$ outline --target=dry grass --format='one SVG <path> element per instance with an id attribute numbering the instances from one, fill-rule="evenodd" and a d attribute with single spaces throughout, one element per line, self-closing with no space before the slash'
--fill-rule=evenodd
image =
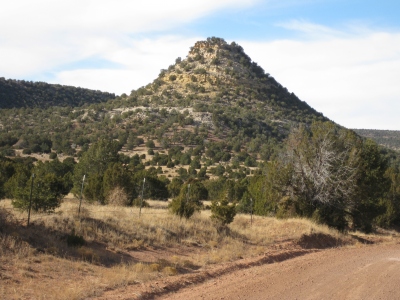
<path id="1" fill-rule="evenodd" d="M 110 192 L 108 196 L 107 197 L 107 201 L 108 205 L 115 206 L 125 206 L 129 204 L 129 201 L 128 196 L 124 189 L 120 187 L 117 187 L 110 191 Z"/>
<path id="2" fill-rule="evenodd" d="M 372 237 L 359 234 L 353 236 L 341 234 L 324 226 L 314 224 L 308 220 L 298 219 L 281 220 L 265 217 L 255 217 L 250 225 L 250 216 L 239 214 L 226 230 L 217 230 L 209 216 L 210 212 L 206 211 L 196 214 L 189 220 L 181 219 L 168 213 L 167 202 L 157 201 L 149 201 L 151 207 L 142 209 L 139 219 L 139 209 L 134 207 L 89 205 L 85 202 L 79 215 L 77 211 L 78 201 L 69 197 L 54 215 L 34 214 L 31 218 L 32 226 L 26 228 L 26 214 L 11 209 L 11 200 L 0 201 L 0 299 L 80 299 L 101 294 L 105 290 L 148 280 L 163 276 L 170 276 L 183 272 L 187 272 L 211 264 L 232 261 L 242 257 L 264 254 L 266 249 L 292 241 L 301 242 L 306 246 L 317 246 L 321 241 L 332 246 L 347 244 L 358 246 Z M 383 232 L 372 238 L 385 242 L 397 241 L 398 235 L 394 232 Z M 68 245 L 68 240 L 76 241 L 80 236 L 85 242 L 83 246 L 78 243 L 75 247 Z"/>

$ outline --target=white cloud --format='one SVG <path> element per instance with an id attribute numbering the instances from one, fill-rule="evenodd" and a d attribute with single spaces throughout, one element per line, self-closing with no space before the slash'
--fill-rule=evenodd
<path id="1" fill-rule="evenodd" d="M 55 77 L 51 82 L 69 85 L 78 86 L 112 92 L 119 94 L 125 93 L 129 94 L 131 90 L 146 85 L 154 80 L 158 75 L 161 69 L 175 63 L 175 59 L 179 56 L 185 58 L 190 48 L 199 38 L 191 38 L 187 39 L 179 37 L 168 36 L 156 39 L 146 39 L 129 41 L 125 46 L 109 52 L 103 57 L 108 60 L 123 65 L 123 69 L 77 69 L 66 71 L 57 72 Z"/>
<path id="2" fill-rule="evenodd" d="M 342 125 L 352 128 L 399 129 L 398 116 L 400 109 L 400 86 L 397 81 L 400 76 L 400 33 L 380 32 L 370 32 L 362 36 L 348 33 L 341 35 L 334 34 L 316 38 L 313 32 L 309 34 L 315 38 L 301 41 L 293 40 L 282 40 L 270 42 L 259 42 L 239 41 L 249 56 L 280 82 L 296 95 L 329 118 Z M 314 26 L 315 30 L 319 33 L 321 28 Z M 307 29 L 313 27 L 306 24 Z"/>
<path id="3" fill-rule="evenodd" d="M 122 63 L 125 67 L 122 73 L 126 74 L 126 69 L 136 65 L 134 61 L 146 59 L 158 59 L 163 47 L 152 50 L 151 45 L 160 47 L 159 40 L 148 41 L 146 46 L 146 40 L 141 38 L 141 34 L 152 32 L 164 32 L 215 12 L 222 9 L 237 8 L 253 5 L 259 0 L 197 0 L 191 1 L 177 0 L 173 1 L 149 0 L 140 2 L 128 0 L 100 0 L 96 1 L 86 0 L 55 1 L 49 0 L 16 0 L 3 3 L 0 12 L 0 56 L 2 60 L 0 67 L 1 76 L 12 78 L 24 78 L 41 77 L 43 73 L 52 73 L 66 65 L 92 58 L 108 59 Z M 128 48 L 132 46 L 139 52 L 138 44 L 143 46 L 145 51 L 150 51 L 147 56 L 138 58 L 140 53 Z M 77 70 L 81 75 L 85 70 Z M 99 90 L 103 85 L 99 80 Z M 56 76 L 64 77 L 65 73 Z M 113 92 L 121 92 L 113 88 Z"/>

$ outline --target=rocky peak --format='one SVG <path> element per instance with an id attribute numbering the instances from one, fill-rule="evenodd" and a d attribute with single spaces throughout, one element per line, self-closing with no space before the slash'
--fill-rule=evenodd
<path id="1" fill-rule="evenodd" d="M 216 120 L 216 115 L 221 115 L 225 123 L 236 122 L 238 118 L 247 120 L 249 126 L 258 126 L 260 133 L 277 124 L 287 132 L 288 128 L 300 121 L 310 122 L 315 119 L 326 119 L 321 115 L 286 89 L 267 73 L 245 53 L 243 48 L 234 42 L 228 44 L 224 39 L 212 37 L 204 41 L 197 42 L 191 47 L 186 59 L 177 58 L 174 64 L 161 71 L 158 77 L 152 83 L 133 92 L 127 100 L 131 105 L 158 108 L 164 107 L 191 108 L 198 112 L 211 112 Z"/>

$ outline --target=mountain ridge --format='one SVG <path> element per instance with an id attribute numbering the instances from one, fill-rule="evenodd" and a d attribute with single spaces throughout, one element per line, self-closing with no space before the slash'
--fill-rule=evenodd
<path id="1" fill-rule="evenodd" d="M 44 82 L 35 82 L 22 80 L 6 79 L 3 77 L 0 78 L 0 109 L 9 108 L 17 108 L 24 107 L 45 109 L 54 106 L 68 106 L 77 107 L 94 103 L 106 102 L 111 99 L 115 98 L 115 94 L 106 92 L 97 91 L 79 87 L 69 86 L 57 84 L 51 84 Z"/>
<path id="2" fill-rule="evenodd" d="M 378 144 L 385 147 L 393 150 L 398 151 L 400 150 L 400 131 L 398 130 L 387 130 L 367 129 L 351 129 L 359 135 L 363 137 L 368 138 L 373 140 Z"/>

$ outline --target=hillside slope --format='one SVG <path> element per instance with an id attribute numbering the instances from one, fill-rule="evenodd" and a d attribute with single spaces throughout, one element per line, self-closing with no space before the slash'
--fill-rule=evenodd
<path id="1" fill-rule="evenodd" d="M 38 108 L 45 109 L 54 106 L 63 106 L 78 107 L 85 104 L 100 103 L 115 98 L 115 94 L 98 91 L 77 87 L 58 85 L 60 84 L 50 84 L 43 82 L 34 82 L 19 80 L 6 80 L 3 76 L 0 80 L 0 109 L 9 108 L 20 108 L 24 107 L 29 108 Z"/>
<path id="2" fill-rule="evenodd" d="M 154 142 L 158 150 L 169 150 L 175 146 L 196 148 L 215 163 L 222 161 L 226 162 L 237 155 L 239 161 L 243 162 L 248 156 L 252 156 L 249 166 L 255 166 L 255 160 L 268 160 L 293 127 L 303 124 L 309 125 L 315 120 L 329 120 L 285 88 L 246 55 L 242 47 L 234 43 L 228 44 L 222 39 L 213 37 L 196 43 L 190 50 L 185 59 L 177 58 L 174 64 L 163 70 L 153 82 L 132 92 L 129 96 L 123 95 L 107 102 L 94 103 L 78 97 L 67 103 L 90 104 L 83 107 L 51 107 L 40 110 L 22 108 L 16 111 L 3 109 L 0 118 L 0 128 L 5 142 L 3 147 L 10 147 L 15 141 L 19 141 L 17 146 L 21 149 L 29 148 L 33 152 L 51 148 L 59 152 L 72 153 L 71 146 L 77 145 L 85 148 L 100 137 L 107 137 L 118 140 L 127 152 L 142 146 L 148 141 Z M 170 157 L 156 164 L 162 165 L 172 158 Z M 54 86 L 43 84 L 43 86 L 54 88 Z"/>
<path id="3" fill-rule="evenodd" d="M 126 106 L 137 105 L 151 107 L 171 107 L 192 108 L 196 112 L 206 112 L 211 113 L 214 126 L 222 130 L 233 130 L 234 135 L 238 135 L 238 129 L 243 129 L 245 135 L 251 135 L 262 134 L 281 137 L 286 135 L 290 127 L 299 123 L 310 123 L 314 120 L 328 120 L 322 114 L 316 111 L 307 104 L 285 88 L 246 55 L 242 47 L 234 43 L 228 44 L 222 39 L 213 37 L 196 43 L 191 49 L 186 59 L 177 58 L 174 64 L 161 71 L 157 79 L 150 84 L 135 91 L 127 98 Z"/>
<path id="4" fill-rule="evenodd" d="M 400 131 L 392 130 L 385 130 L 363 129 L 352 129 L 359 135 L 373 140 L 378 144 L 393 150 L 400 150 Z"/>

